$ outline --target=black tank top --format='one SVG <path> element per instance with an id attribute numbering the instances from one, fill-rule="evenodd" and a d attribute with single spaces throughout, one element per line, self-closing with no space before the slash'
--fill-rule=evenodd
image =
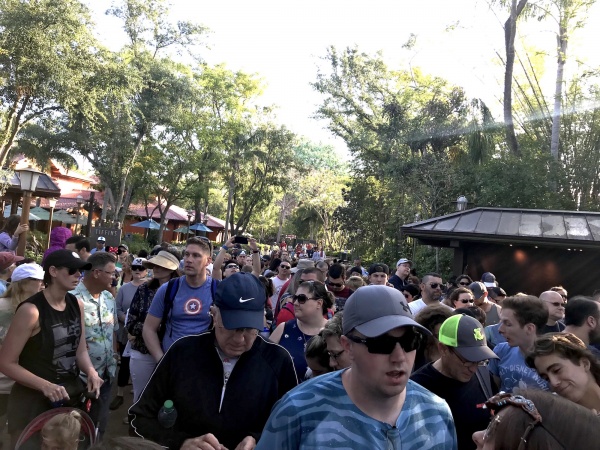
<path id="1" fill-rule="evenodd" d="M 80 374 L 76 362 L 76 354 L 82 332 L 80 309 L 76 298 L 72 294 L 66 293 L 66 307 L 64 311 L 58 311 L 51 307 L 44 296 L 43 292 L 39 292 L 22 303 L 30 303 L 36 306 L 39 312 L 39 324 L 41 329 L 39 333 L 29 338 L 24 347 L 19 357 L 19 364 L 28 371 L 48 381 L 58 384 L 74 378 Z"/>

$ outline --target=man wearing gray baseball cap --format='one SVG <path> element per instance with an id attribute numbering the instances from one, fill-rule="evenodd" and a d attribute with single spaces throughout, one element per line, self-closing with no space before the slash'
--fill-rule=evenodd
<path id="1" fill-rule="evenodd" d="M 414 363 L 416 350 L 423 336 L 431 333 L 414 321 L 404 297 L 398 290 L 386 286 L 372 285 L 359 288 L 347 301 L 344 308 L 342 346 L 352 362 L 349 368 L 317 377 L 302 384 L 284 396 L 275 406 L 256 448 L 257 450 L 315 448 L 341 449 L 346 448 L 401 448 L 405 450 L 429 449 L 448 450 L 457 448 L 455 428 L 448 405 L 441 399 L 408 379 Z"/>

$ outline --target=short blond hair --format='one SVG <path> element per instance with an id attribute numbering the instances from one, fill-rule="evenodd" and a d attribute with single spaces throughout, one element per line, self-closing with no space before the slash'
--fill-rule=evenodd
<path id="1" fill-rule="evenodd" d="M 65 450 L 75 450 L 78 448 L 81 429 L 81 415 L 78 411 L 74 410 L 70 412 L 58 414 L 48 420 L 43 427 L 41 431 L 42 441 L 42 449 L 47 445 L 61 448 Z"/>

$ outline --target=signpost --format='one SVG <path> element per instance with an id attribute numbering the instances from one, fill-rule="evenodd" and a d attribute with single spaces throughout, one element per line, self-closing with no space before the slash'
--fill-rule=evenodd
<path id="1" fill-rule="evenodd" d="M 91 230 L 90 240 L 92 244 L 95 243 L 98 237 L 103 236 L 106 238 L 106 245 L 113 247 L 117 247 L 121 242 L 121 229 L 113 228 L 97 227 L 93 227 Z"/>

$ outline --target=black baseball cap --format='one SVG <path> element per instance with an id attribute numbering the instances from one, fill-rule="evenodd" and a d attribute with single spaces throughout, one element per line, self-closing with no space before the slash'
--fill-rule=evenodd
<path id="1" fill-rule="evenodd" d="M 262 330 L 264 326 L 264 309 L 266 301 L 266 293 L 265 288 L 261 281 L 255 276 L 249 273 L 239 272 L 228 277 L 220 283 L 216 290 L 214 303 L 219 309 L 223 325 L 227 329 L 231 330 L 239 328 L 253 328 Z"/>
<path id="2" fill-rule="evenodd" d="M 44 261 L 43 267 L 46 272 L 52 266 L 59 268 L 65 268 L 83 270 L 89 270 L 92 268 L 92 264 L 82 260 L 77 253 L 64 249 L 60 249 L 49 254 Z"/>

